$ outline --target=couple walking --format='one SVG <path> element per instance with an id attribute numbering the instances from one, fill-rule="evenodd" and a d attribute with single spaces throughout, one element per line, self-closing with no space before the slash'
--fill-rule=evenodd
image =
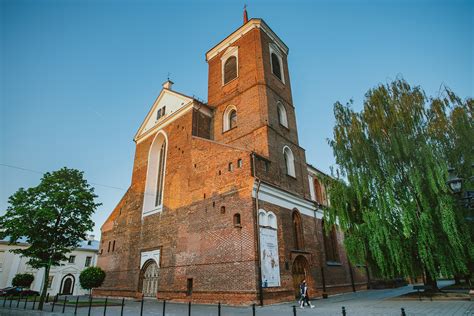
<path id="1" fill-rule="evenodd" d="M 305 303 L 312 308 L 316 307 L 310 303 L 312 302 L 309 301 L 308 287 L 305 280 L 303 280 L 300 285 L 300 292 L 301 296 L 299 300 L 299 302 L 300 308 L 304 308 L 304 305 Z"/>

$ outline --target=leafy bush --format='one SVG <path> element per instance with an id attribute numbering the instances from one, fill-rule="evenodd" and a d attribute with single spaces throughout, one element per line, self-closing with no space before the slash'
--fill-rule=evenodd
<path id="1" fill-rule="evenodd" d="M 79 281 L 82 288 L 90 290 L 93 288 L 100 287 L 102 284 L 105 278 L 105 272 L 99 267 L 88 267 L 82 271 L 79 277 Z"/>
<path id="2" fill-rule="evenodd" d="M 34 279 L 34 276 L 31 274 L 25 273 L 23 274 L 16 274 L 12 281 L 12 285 L 18 287 L 24 287 L 29 288 L 32 283 Z"/>

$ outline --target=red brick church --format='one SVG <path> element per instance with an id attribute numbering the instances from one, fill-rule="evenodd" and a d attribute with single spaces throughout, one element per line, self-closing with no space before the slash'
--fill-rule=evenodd
<path id="1" fill-rule="evenodd" d="M 188 300 L 200 302 L 224 302 L 232 304 L 267 303 L 293 300 L 301 279 L 307 279 L 312 296 L 350 291 L 367 286 L 366 267 L 349 265 L 342 244 L 343 235 L 335 228 L 324 234 L 322 209 L 328 206 L 323 181 L 325 175 L 306 162 L 305 151 L 299 144 L 287 59 L 289 49 L 263 20 L 244 18 L 244 24 L 207 52 L 205 57 L 209 67 L 207 104 L 172 89 L 172 81 L 167 81 L 135 135 L 136 151 L 130 187 L 103 225 L 98 265 L 108 273 L 103 286 L 94 292 L 98 295 L 138 297 L 142 295 L 161 299 Z"/>

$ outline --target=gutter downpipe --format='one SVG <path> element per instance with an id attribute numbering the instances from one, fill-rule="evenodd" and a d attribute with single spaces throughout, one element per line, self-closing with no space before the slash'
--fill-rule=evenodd
<path id="1" fill-rule="evenodd" d="M 261 182 L 261 180 L 257 177 L 256 173 L 255 162 L 255 154 L 256 153 L 252 152 L 252 159 L 253 175 L 254 177 L 257 182 L 257 186 L 255 198 L 256 204 L 255 202 L 256 210 L 256 230 L 257 236 L 256 240 L 257 244 L 258 268 L 258 281 L 257 279 L 259 294 L 259 302 L 260 306 L 263 306 L 263 295 L 262 278 L 261 265 L 262 267 L 260 252 L 260 242 L 259 219 L 259 201 L 258 196 L 260 188 Z"/>

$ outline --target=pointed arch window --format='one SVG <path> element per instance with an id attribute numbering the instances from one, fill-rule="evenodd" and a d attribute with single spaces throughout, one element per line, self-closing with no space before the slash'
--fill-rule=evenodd
<path id="1" fill-rule="evenodd" d="M 294 210 L 292 216 L 293 228 L 295 240 L 295 245 L 294 245 L 296 250 L 301 250 L 304 248 L 303 231 L 301 218 L 300 213 L 296 210 Z"/>
<path id="2" fill-rule="evenodd" d="M 167 157 L 167 137 L 163 132 L 159 132 L 155 137 L 149 151 L 147 172 L 142 213 L 145 216 L 153 214 L 162 210 L 165 185 L 166 155 Z"/>
<path id="3" fill-rule="evenodd" d="M 314 179 L 314 186 L 316 202 L 320 204 L 323 204 L 323 196 L 321 184 L 319 180 L 320 179 L 316 179 L 318 178 Z"/>
<path id="4" fill-rule="evenodd" d="M 288 128 L 288 124 L 287 113 L 285 108 L 281 102 L 277 102 L 277 109 L 279 124 L 287 128 Z"/>
<path id="5" fill-rule="evenodd" d="M 286 174 L 293 177 L 296 177 L 294 161 L 294 156 L 291 150 L 288 146 L 285 146 L 283 150 L 284 160 L 285 160 Z"/>
<path id="6" fill-rule="evenodd" d="M 166 146 L 166 141 L 164 141 L 160 149 L 159 159 L 158 163 L 159 163 L 157 179 L 157 188 L 155 196 L 155 207 L 159 207 L 162 203 L 163 196 L 164 172 L 165 167 L 164 162 L 165 164 Z"/>
<path id="7" fill-rule="evenodd" d="M 326 261 L 332 263 L 336 263 L 340 262 L 339 254 L 337 246 L 337 237 L 336 226 L 334 225 L 332 226 L 330 231 L 328 235 L 325 225 L 324 220 L 322 222 L 322 229 L 324 241 L 324 248 L 326 256 Z"/>

